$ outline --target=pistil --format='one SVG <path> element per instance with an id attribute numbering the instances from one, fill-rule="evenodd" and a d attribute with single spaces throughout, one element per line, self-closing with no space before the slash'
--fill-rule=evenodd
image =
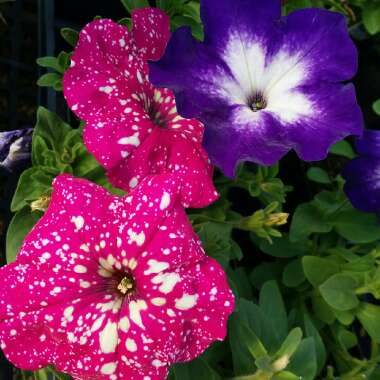
<path id="1" fill-rule="evenodd" d="M 124 278 L 123 276 L 117 286 L 117 290 L 123 295 L 132 295 L 135 291 L 135 282 L 133 278 L 129 275 L 125 275 Z"/>

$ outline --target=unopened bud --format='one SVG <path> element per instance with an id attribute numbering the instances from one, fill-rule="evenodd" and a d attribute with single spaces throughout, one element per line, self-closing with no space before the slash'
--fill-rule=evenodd
<path id="1" fill-rule="evenodd" d="M 50 196 L 45 195 L 36 200 L 32 202 L 30 206 L 32 211 L 36 211 L 37 210 L 45 212 L 49 205 L 50 201 Z"/>
<path id="2" fill-rule="evenodd" d="M 285 369 L 289 363 L 289 357 L 288 355 L 284 355 L 282 356 L 274 362 L 273 361 L 272 368 L 273 372 L 276 373 L 281 371 Z"/>
<path id="3" fill-rule="evenodd" d="M 270 226 L 278 226 L 286 224 L 288 219 L 289 215 L 288 213 L 274 213 L 269 215 L 265 218 L 264 225 L 269 227 Z"/>

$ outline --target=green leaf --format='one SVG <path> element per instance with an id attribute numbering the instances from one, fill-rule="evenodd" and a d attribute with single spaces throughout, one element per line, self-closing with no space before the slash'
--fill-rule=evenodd
<path id="1" fill-rule="evenodd" d="M 273 375 L 273 377 L 271 377 L 271 380 L 300 380 L 300 377 L 288 371 L 282 371 Z"/>
<path id="2" fill-rule="evenodd" d="M 47 57 L 43 57 L 37 58 L 37 60 L 36 61 L 39 66 L 48 68 L 52 68 L 60 73 L 63 73 L 64 71 L 57 58 L 55 57 L 45 56 Z"/>
<path id="3" fill-rule="evenodd" d="M 132 28 L 132 21 L 130 17 L 125 17 L 119 20 L 118 21 L 119 24 L 122 25 L 127 26 L 130 31 Z"/>
<path id="4" fill-rule="evenodd" d="M 355 293 L 355 290 L 357 286 L 355 279 L 348 275 L 344 274 L 335 274 L 327 280 L 321 285 L 319 287 L 321 294 L 327 303 L 335 309 L 344 311 L 353 309 L 359 305 L 359 301 Z"/>
<path id="5" fill-rule="evenodd" d="M 354 347 L 359 343 L 355 334 L 345 329 L 340 327 L 337 334 L 338 341 L 345 350 L 348 350 Z"/>
<path id="6" fill-rule="evenodd" d="M 62 158 L 64 151 L 63 143 L 65 140 L 68 133 L 72 130 L 70 126 L 64 122 L 59 116 L 43 107 L 39 107 L 37 113 L 37 122 L 33 133 L 32 152 L 32 159 L 33 165 L 39 164 L 48 166 L 48 163 L 46 163 L 43 155 L 46 150 L 52 151 L 62 163 L 61 157 Z M 36 138 L 38 142 L 35 143 Z"/>
<path id="7" fill-rule="evenodd" d="M 304 314 L 304 323 L 306 336 L 313 337 L 314 339 L 316 355 L 317 367 L 317 373 L 319 373 L 323 368 L 326 362 L 327 355 L 326 354 L 326 349 L 322 339 L 318 331 L 308 314 Z"/>
<path id="8" fill-rule="evenodd" d="M 79 33 L 75 30 L 71 28 L 65 27 L 60 30 L 61 35 L 63 38 L 70 46 L 75 47 L 78 41 L 79 37 Z"/>
<path id="9" fill-rule="evenodd" d="M 351 146 L 349 142 L 345 140 L 341 140 L 330 147 L 330 153 L 348 158 L 348 159 L 352 159 L 355 157 L 355 153 Z"/>
<path id="10" fill-rule="evenodd" d="M 132 10 L 138 8 L 143 8 L 148 7 L 150 6 L 148 1 L 146 0 L 121 0 L 121 2 L 128 12 L 131 13 Z"/>
<path id="11" fill-rule="evenodd" d="M 373 103 L 372 107 L 374 111 L 377 115 L 380 115 L 380 99 L 379 99 Z"/>
<path id="12" fill-rule="evenodd" d="M 178 364 L 173 367 L 172 371 L 174 374 L 174 379 L 179 380 L 220 380 L 220 377 L 203 359 L 199 358 L 188 363 L 182 364 Z"/>
<path id="13" fill-rule="evenodd" d="M 372 2 L 374 3 L 369 3 L 364 7 L 362 15 L 363 19 L 364 26 L 365 26 L 369 33 L 373 35 L 379 32 L 380 32 L 380 3 L 378 3 Z"/>
<path id="14" fill-rule="evenodd" d="M 298 206 L 293 216 L 290 228 L 290 233 L 289 235 L 290 241 L 294 242 L 306 239 L 310 234 L 315 233 L 325 233 L 331 231 L 332 227 L 331 224 L 326 221 L 324 216 L 318 208 L 314 205 L 310 203 L 305 203 Z"/>
<path id="15" fill-rule="evenodd" d="M 335 216 L 332 222 L 336 230 L 341 236 L 350 241 L 358 243 L 370 243 L 380 239 L 380 225 L 379 227 L 377 216 L 373 214 L 366 213 L 353 209 L 351 210 L 344 211 Z"/>
<path id="16" fill-rule="evenodd" d="M 307 279 L 314 287 L 317 287 L 327 280 L 330 277 L 338 272 L 340 268 L 335 262 L 326 258 L 322 258 L 313 256 L 306 256 L 302 258 L 302 263 L 304 272 Z"/>
<path id="17" fill-rule="evenodd" d="M 331 324 L 335 321 L 336 317 L 335 314 L 332 309 L 321 296 L 317 295 L 317 296 L 312 297 L 312 304 L 313 310 L 317 318 L 321 320 L 323 322 L 327 324 Z"/>
<path id="18" fill-rule="evenodd" d="M 352 324 L 355 318 L 354 311 L 355 310 L 344 310 L 346 311 L 338 310 L 334 309 L 333 311 L 336 316 L 337 320 L 343 325 L 344 325 L 348 326 Z"/>
<path id="19" fill-rule="evenodd" d="M 245 269 L 241 267 L 240 267 L 236 269 L 227 268 L 227 273 L 230 280 L 232 280 L 236 287 L 238 294 L 239 297 L 247 298 L 248 299 L 252 298 L 252 287 L 249 281 L 247 274 L 245 273 Z"/>
<path id="20" fill-rule="evenodd" d="M 46 369 L 41 369 L 33 373 L 33 376 L 35 380 L 49 380 L 48 370 L 45 368 Z"/>
<path id="21" fill-rule="evenodd" d="M 199 23 L 201 23 L 200 14 L 200 6 L 199 2 L 195 1 L 190 1 L 190 2 L 184 5 L 182 9 L 182 13 L 185 15 L 189 16 L 193 19 Z"/>
<path id="22" fill-rule="evenodd" d="M 283 264 L 278 262 L 264 262 L 264 263 L 257 265 L 252 271 L 249 277 L 250 281 L 256 289 L 261 289 L 264 283 L 271 280 L 281 281 L 282 277 L 283 268 Z"/>
<path id="23" fill-rule="evenodd" d="M 282 258 L 287 258 L 305 255 L 308 251 L 308 247 L 304 244 L 296 243 L 289 241 L 289 237 L 287 235 L 283 235 L 282 237 L 274 239 L 272 242 L 266 240 L 260 239 L 260 249 L 265 253 L 272 256 Z"/>
<path id="24" fill-rule="evenodd" d="M 246 312 L 241 313 L 239 310 L 239 313 L 234 313 L 230 319 L 229 326 L 229 334 L 230 338 L 229 340 L 231 348 L 234 371 L 238 375 L 252 372 L 256 369 L 254 360 L 263 357 L 268 357 L 267 352 L 263 344 L 253 330 L 247 326 L 247 321 Z M 249 305 L 244 303 L 240 306 L 243 308 L 249 308 Z"/>
<path id="25" fill-rule="evenodd" d="M 7 262 L 9 263 L 14 261 L 26 235 L 30 232 L 32 228 L 37 222 L 42 215 L 42 213 L 38 212 L 33 212 L 27 207 L 26 207 L 16 213 L 11 221 L 7 231 L 6 240 L 6 254 Z"/>
<path id="26" fill-rule="evenodd" d="M 294 353 L 297 349 L 302 339 L 302 332 L 301 328 L 297 327 L 291 330 L 279 349 L 275 355 L 277 359 L 282 357 L 285 356 L 289 358 L 291 358 Z"/>
<path id="27" fill-rule="evenodd" d="M 286 369 L 291 372 L 299 376 L 303 380 L 314 380 L 317 372 L 317 365 L 314 340 L 312 337 L 310 337 L 303 340 L 300 344 L 296 352 L 292 357 L 290 362 Z"/>
<path id="28" fill-rule="evenodd" d="M 204 35 L 202 25 L 197 21 L 190 17 L 181 15 L 177 15 L 171 19 L 172 29 L 176 29 L 182 26 L 190 26 L 194 37 L 199 40 L 203 40 Z"/>
<path id="29" fill-rule="evenodd" d="M 375 342 L 380 343 L 380 306 L 374 305 L 367 303 L 362 303 L 359 308 L 357 312 L 357 316 L 364 328 Z"/>
<path id="30" fill-rule="evenodd" d="M 305 279 L 305 276 L 303 270 L 302 261 L 301 259 L 297 259 L 290 262 L 285 266 L 282 277 L 282 281 L 286 286 L 291 288 L 299 286 Z"/>
<path id="31" fill-rule="evenodd" d="M 312 167 L 308 169 L 307 173 L 307 177 L 311 180 L 318 183 L 325 184 L 330 184 L 331 182 L 331 180 L 327 172 L 324 170 L 318 167 Z"/>
<path id="32" fill-rule="evenodd" d="M 242 298 L 237 301 L 236 310 L 237 314 L 240 320 L 245 324 L 260 338 L 263 336 L 262 321 L 264 317 L 259 307 L 251 301 Z"/>
<path id="33" fill-rule="evenodd" d="M 31 201 L 35 200 L 39 198 L 43 195 L 47 195 L 50 190 L 52 181 L 54 177 L 53 175 L 46 172 L 40 167 L 31 167 L 23 172 L 20 177 L 11 204 L 11 211 L 15 212 L 20 210 L 27 205 Z"/>
<path id="34" fill-rule="evenodd" d="M 287 316 L 284 303 L 280 291 L 276 282 L 274 281 L 267 281 L 263 286 L 260 292 L 259 301 L 259 306 L 263 314 L 266 318 L 268 323 L 271 327 L 272 331 L 272 336 L 274 337 L 273 344 L 267 349 L 275 349 L 276 345 L 278 348 L 282 343 L 287 335 L 288 329 L 288 325 Z"/>
<path id="35" fill-rule="evenodd" d="M 61 82 L 62 80 L 62 75 L 61 75 L 57 73 L 48 73 L 44 74 L 38 79 L 37 84 L 38 86 L 45 87 L 50 87 L 54 86 L 57 82 Z"/>
<path id="36" fill-rule="evenodd" d="M 71 54 L 67 53 L 68 52 L 61 51 L 58 56 L 57 59 L 60 67 L 62 71 L 62 73 L 69 67 L 70 63 L 70 58 Z"/>
<path id="37" fill-rule="evenodd" d="M 232 241 L 231 236 L 232 226 L 226 223 L 209 222 L 205 222 L 194 225 L 195 230 L 202 241 L 205 250 L 207 254 L 216 259 L 225 267 L 231 259 L 242 259 L 242 252 L 235 242 Z"/>

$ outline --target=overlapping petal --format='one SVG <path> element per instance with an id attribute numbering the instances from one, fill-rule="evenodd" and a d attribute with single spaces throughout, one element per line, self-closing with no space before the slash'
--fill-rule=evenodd
<path id="1" fill-rule="evenodd" d="M 224 338 L 226 331 L 226 321 L 233 308 L 233 297 L 222 269 L 215 261 L 205 256 L 199 240 L 193 231 L 180 202 L 180 182 L 176 176 L 165 174 L 144 179 L 127 197 L 113 196 L 100 187 L 87 181 L 63 175 L 56 178 L 49 208 L 25 240 L 16 261 L 0 269 L 0 344 L 7 357 L 18 367 L 33 370 L 51 365 L 80 379 L 128 379 L 133 380 L 164 379 L 171 364 L 196 357 L 215 340 Z"/>
<path id="2" fill-rule="evenodd" d="M 186 117 L 198 117 L 205 125 L 205 147 L 211 158 L 226 174 L 232 176 L 238 162 L 248 160 L 267 165 L 273 164 L 292 148 L 305 160 L 320 160 L 326 156 L 330 145 L 350 134 L 360 135 L 363 123 L 361 112 L 357 104 L 353 87 L 340 83 L 351 79 L 357 69 L 357 55 L 355 47 L 349 36 L 344 15 L 320 9 L 309 9 L 296 11 L 285 17 L 280 17 L 280 1 L 272 0 L 267 2 L 239 0 L 201 0 L 201 15 L 205 29 L 205 39 L 203 43 L 194 40 L 188 27 L 179 28 L 171 38 L 165 53 L 160 61 L 150 63 L 150 78 L 155 85 L 169 87 L 174 91 L 179 112 Z M 229 146 L 228 152 L 220 147 Z"/>
<path id="3" fill-rule="evenodd" d="M 183 205 L 202 208 L 218 198 L 212 183 L 212 167 L 201 145 L 203 134 L 203 125 L 195 119 L 188 120 L 178 116 L 172 92 L 166 89 L 155 89 L 148 80 L 147 59 L 158 59 L 162 54 L 169 36 L 168 17 L 157 9 L 140 9 L 134 11 L 132 15 L 133 27 L 131 33 L 124 27 L 106 19 L 93 21 L 81 31 L 79 41 L 72 58 L 73 65 L 64 75 L 64 92 L 70 108 L 82 119 L 86 121 L 84 140 L 87 147 L 108 171 L 110 181 L 115 185 L 128 191 L 134 188 L 146 176 L 152 174 L 177 171 L 181 176 L 183 184 Z M 178 165 L 187 169 L 181 171 L 177 170 Z M 199 181 L 191 181 L 195 176 Z"/>
<path id="4" fill-rule="evenodd" d="M 343 171 L 343 175 L 346 181 L 344 189 L 349 199 L 356 208 L 365 212 L 369 212 L 380 213 L 380 155 L 379 151 L 380 145 L 380 132 L 376 131 L 366 130 L 361 138 L 356 141 L 356 146 L 359 156 L 347 163 Z"/>
<path id="5" fill-rule="evenodd" d="M 169 17 L 159 9 L 153 8 L 145 8 L 141 9 L 134 9 L 132 12 L 132 22 L 133 26 L 132 33 L 140 54 L 144 59 L 155 60 L 160 58 L 163 53 L 170 35 L 169 26 Z"/>

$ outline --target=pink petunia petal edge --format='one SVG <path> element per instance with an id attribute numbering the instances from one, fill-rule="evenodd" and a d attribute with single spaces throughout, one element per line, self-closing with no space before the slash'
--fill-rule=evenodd
<path id="1" fill-rule="evenodd" d="M 218 196 L 212 182 L 212 167 L 202 146 L 203 126 L 198 120 L 180 118 L 176 109 L 173 94 L 168 89 L 154 89 L 148 81 L 147 66 L 140 50 L 147 51 L 148 48 L 141 48 L 134 42 L 133 33 L 109 20 L 103 19 L 88 24 L 81 32 L 79 41 L 72 58 L 73 66 L 64 75 L 64 93 L 70 107 L 78 116 L 86 121 L 84 140 L 88 149 L 106 169 L 113 184 L 129 191 L 147 175 L 168 172 L 180 174 L 183 184 L 183 205 L 191 207 L 201 207 L 206 206 L 216 200 Z M 164 21 L 165 17 L 154 10 L 144 9 L 134 13 L 135 21 L 136 35 L 158 20 Z M 152 32 L 144 35 L 149 35 L 157 48 L 166 44 L 165 32 Z M 184 173 L 177 172 L 177 166 L 184 168 L 184 164 L 189 166 Z M 136 165 L 136 157 L 143 157 L 147 161 Z M 151 138 L 156 130 L 161 130 L 159 139 Z M 187 146 L 186 150 L 181 152 L 182 146 Z M 161 25 L 161 31 L 167 27 Z M 150 152 L 145 148 L 150 145 Z M 162 43 L 157 43 L 160 38 Z"/>
<path id="2" fill-rule="evenodd" d="M 170 364 L 195 358 L 215 340 L 225 338 L 227 318 L 232 311 L 234 302 L 223 271 L 217 262 L 206 256 L 178 200 L 180 186 L 175 176 L 166 174 L 147 178 L 127 197 L 112 196 L 101 187 L 84 180 L 61 174 L 54 182 L 52 199 L 48 210 L 25 240 L 16 262 L 0 269 L 0 344 L 7 357 L 20 368 L 35 370 L 50 364 L 78 379 L 99 379 L 164 380 Z M 123 275 L 133 280 L 135 293 L 128 295 L 128 299 L 118 291 Z"/>

